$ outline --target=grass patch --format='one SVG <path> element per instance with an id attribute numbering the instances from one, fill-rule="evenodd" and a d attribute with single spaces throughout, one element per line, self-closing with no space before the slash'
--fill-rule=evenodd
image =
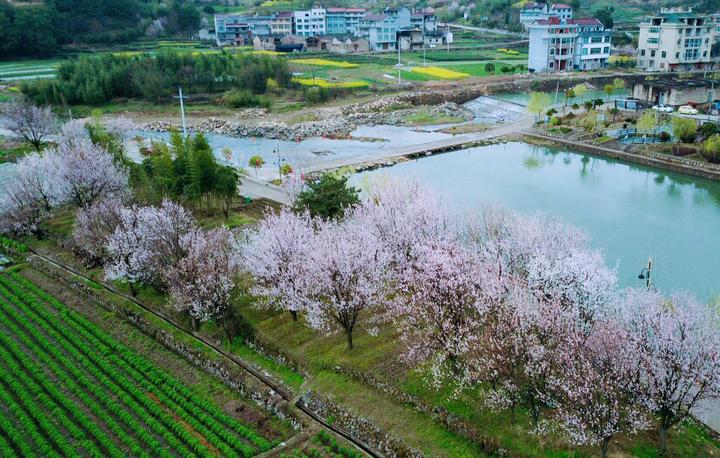
<path id="1" fill-rule="evenodd" d="M 244 343 L 239 339 L 235 339 L 228 349 L 233 353 L 267 371 L 279 378 L 283 383 L 291 388 L 296 392 L 299 391 L 305 380 L 302 375 L 266 356 Z"/>
<path id="2" fill-rule="evenodd" d="M 422 125 L 445 124 L 450 124 L 459 123 L 465 121 L 462 117 L 443 114 L 436 114 L 425 111 L 420 111 L 413 113 L 406 117 L 406 123 L 413 125 Z"/>

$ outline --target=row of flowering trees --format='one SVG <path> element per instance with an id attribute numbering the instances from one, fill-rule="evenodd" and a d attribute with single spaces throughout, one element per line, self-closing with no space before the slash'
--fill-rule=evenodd
<path id="1" fill-rule="evenodd" d="M 71 204 L 85 209 L 103 198 L 124 198 L 129 194 L 128 171 L 120 161 L 101 146 L 92 141 L 84 130 L 79 129 L 75 126 L 69 126 L 61 135 L 56 146 L 37 152 L 31 153 L 19 159 L 9 177 L 2 182 L 0 192 L 0 232 L 19 234 L 40 234 L 41 229 L 40 224 L 59 208 Z"/>
<path id="2" fill-rule="evenodd" d="M 222 321 L 226 332 L 230 338 L 229 321 L 231 314 L 231 294 L 235 287 L 239 264 L 239 258 L 235 236 L 225 227 L 209 230 L 201 229 L 190 212 L 180 205 L 165 199 L 160 206 L 125 205 L 122 201 L 109 199 L 99 201 L 87 208 L 79 208 L 76 218 L 74 241 L 79 253 L 88 263 L 103 266 L 106 279 L 127 284 L 134 296 L 138 284 L 154 285 L 158 290 L 167 292 L 174 308 L 191 316 L 194 328 L 198 321 L 203 322 L 210 320 Z"/>
<path id="3" fill-rule="evenodd" d="M 664 296 L 649 290 L 617 292 L 615 272 L 607 268 L 601 253 L 589 247 L 586 233 L 546 216 L 521 216 L 500 208 L 488 207 L 477 217 L 463 217 L 430 191 L 412 183 L 389 182 L 366 193 L 362 203 L 346 211 L 344 219 L 324 220 L 288 210 L 269 215 L 250 236 L 242 252 L 244 266 L 255 278 L 254 292 L 266 306 L 304 315 L 309 325 L 321 331 L 344 331 L 351 350 L 356 329 L 391 323 L 397 330 L 404 347 L 404 360 L 427 370 L 432 385 L 453 387 L 457 392 L 480 385 L 485 391 L 485 400 L 491 408 L 511 410 L 523 405 L 537 426 L 559 425 L 576 444 L 599 444 L 604 457 L 615 434 L 646 429 L 656 420 L 662 450 L 666 452 L 668 431 L 691 414 L 703 401 L 720 397 L 720 338 L 717 313 L 687 295 Z"/>

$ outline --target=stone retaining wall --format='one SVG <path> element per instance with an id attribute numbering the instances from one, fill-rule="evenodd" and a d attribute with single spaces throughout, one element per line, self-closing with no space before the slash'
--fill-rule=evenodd
<path id="1" fill-rule="evenodd" d="M 700 166 L 694 161 L 686 159 L 663 155 L 649 152 L 642 155 L 630 153 L 605 147 L 593 145 L 581 142 L 568 140 L 558 136 L 553 136 L 543 131 L 534 130 L 522 133 L 531 137 L 562 144 L 583 152 L 590 154 L 638 164 L 656 168 L 668 170 L 679 173 L 696 176 L 713 180 L 720 180 L 720 167 L 710 164 L 706 166 Z"/>
<path id="2" fill-rule="evenodd" d="M 298 401 L 326 419 L 355 437 L 360 438 L 378 452 L 386 456 L 400 458 L 417 458 L 424 457 L 422 453 L 409 447 L 400 439 L 387 433 L 381 428 L 369 419 L 353 414 L 345 408 L 314 392 L 307 392 Z"/>

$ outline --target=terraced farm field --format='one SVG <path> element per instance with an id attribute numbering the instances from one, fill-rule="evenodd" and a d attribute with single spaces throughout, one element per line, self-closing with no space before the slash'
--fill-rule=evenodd
<path id="1" fill-rule="evenodd" d="M 0 456 L 91 456 L 96 457 L 155 456 L 239 457 L 252 456 L 268 450 L 275 444 L 249 426 L 228 415 L 211 402 L 115 339 L 93 323 L 41 289 L 25 277 L 12 273 L 0 275 Z"/>

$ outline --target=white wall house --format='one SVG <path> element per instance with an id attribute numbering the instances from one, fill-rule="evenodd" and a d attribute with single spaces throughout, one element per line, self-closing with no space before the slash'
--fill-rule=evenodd
<path id="1" fill-rule="evenodd" d="M 294 28 L 294 34 L 301 36 L 313 36 L 324 35 L 327 33 L 326 26 L 326 10 L 323 8 L 314 7 L 309 10 L 293 12 Z"/>
<path id="2" fill-rule="evenodd" d="M 716 26 L 711 19 L 711 15 L 693 13 L 692 8 L 663 8 L 658 15 L 650 17 L 639 25 L 640 30 L 637 54 L 637 66 L 649 71 L 680 71 L 701 69 L 715 67 L 715 62 L 711 55 L 711 49 L 716 37 Z"/>
<path id="3" fill-rule="evenodd" d="M 559 3 L 550 5 L 546 3 L 536 3 L 527 3 L 520 9 L 520 22 L 525 30 L 529 29 L 530 24 L 538 20 L 546 20 L 552 17 L 556 17 L 562 21 L 567 21 L 573 18 L 573 11 L 572 7 L 566 4 Z"/>
<path id="4" fill-rule="evenodd" d="M 601 22 L 594 18 L 582 18 L 563 21 L 556 17 L 538 20 L 529 25 L 529 50 L 528 69 L 535 72 L 580 70 L 589 70 L 607 67 L 611 51 L 611 31 L 605 28 Z"/>

